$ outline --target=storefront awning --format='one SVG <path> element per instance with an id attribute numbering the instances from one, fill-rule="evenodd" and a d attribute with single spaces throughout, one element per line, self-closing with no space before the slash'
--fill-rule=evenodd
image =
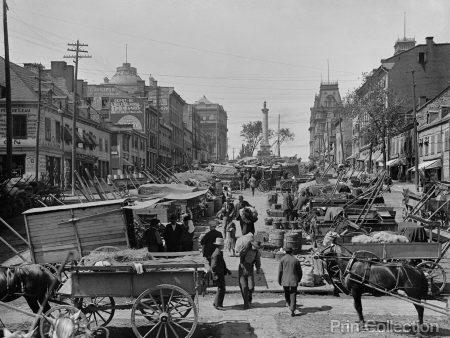
<path id="1" fill-rule="evenodd" d="M 404 158 L 397 158 L 395 159 L 394 159 L 387 161 L 386 165 L 389 166 L 393 166 L 406 165 L 405 160 Z"/>
<path id="2" fill-rule="evenodd" d="M 357 154 L 354 154 L 346 158 L 346 160 L 355 159 L 356 155 Z"/>
<path id="3" fill-rule="evenodd" d="M 381 153 L 378 149 L 377 151 L 375 151 L 372 155 L 372 160 L 373 162 L 377 162 L 379 157 L 380 157 Z"/>
<path id="4" fill-rule="evenodd" d="M 365 161 L 363 162 L 368 161 L 369 155 L 365 155 L 367 156 L 363 156 L 356 160 L 361 161 Z"/>
<path id="5" fill-rule="evenodd" d="M 427 161 L 420 163 L 419 164 L 419 170 L 424 170 L 438 168 L 442 167 L 442 163 L 441 159 L 437 159 L 435 160 Z M 415 167 L 412 167 L 407 170 L 411 171 L 415 171 Z"/>
<path id="6" fill-rule="evenodd" d="M 123 160 L 124 165 L 130 166 L 134 166 L 132 163 L 127 160 L 128 159 L 123 158 L 122 160 Z"/>

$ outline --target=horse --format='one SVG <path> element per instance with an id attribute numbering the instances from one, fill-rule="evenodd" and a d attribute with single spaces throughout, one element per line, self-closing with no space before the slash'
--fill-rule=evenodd
<path id="1" fill-rule="evenodd" d="M 38 313 L 41 304 L 43 303 L 47 293 L 54 282 L 56 288 L 60 282 L 50 271 L 38 264 L 23 264 L 25 265 L 6 267 L 0 267 L 0 301 L 9 302 L 19 298 L 23 296 L 30 308 L 34 313 Z M 44 307 L 44 313 L 51 309 L 47 301 Z"/>
<path id="2" fill-rule="evenodd" d="M 384 263 L 372 257 L 362 257 L 357 253 L 353 253 L 338 244 L 332 244 L 316 254 L 314 258 L 320 258 L 326 261 L 327 270 L 330 276 L 338 277 L 342 285 L 345 290 L 340 290 L 352 294 L 355 309 L 359 317 L 359 324 L 365 324 L 361 300 L 362 293 L 370 293 L 376 296 L 391 293 L 396 293 L 402 296 L 407 296 L 411 299 L 419 303 L 426 298 L 428 290 L 428 282 L 423 272 L 418 268 L 402 262 L 388 263 Z M 414 303 L 417 312 L 419 325 L 423 325 L 423 319 L 424 307 Z M 338 288 L 335 283 L 332 278 L 334 286 Z"/>

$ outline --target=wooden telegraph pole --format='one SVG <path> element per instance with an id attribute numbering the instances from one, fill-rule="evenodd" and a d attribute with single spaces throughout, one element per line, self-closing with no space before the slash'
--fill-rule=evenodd
<path id="1" fill-rule="evenodd" d="M 7 22 L 7 13 L 8 7 L 6 1 L 7 0 L 3 0 L 3 17 L 4 39 L 5 63 L 5 82 L 6 90 L 6 175 L 8 178 L 12 177 L 12 132 L 13 126 L 12 119 L 11 96 L 10 72 L 9 55 L 8 27 Z"/>
<path id="2" fill-rule="evenodd" d="M 415 155 L 415 180 L 416 190 L 418 193 L 419 189 L 419 167 L 418 169 L 419 162 L 419 158 L 418 153 L 419 155 L 418 146 L 419 148 L 418 138 L 418 134 L 417 123 L 418 125 L 416 107 L 415 89 L 416 83 L 415 85 L 414 70 L 411 71 L 412 79 L 412 85 L 413 105 L 414 127 L 414 133 Z"/>
<path id="3" fill-rule="evenodd" d="M 64 58 L 74 58 L 75 68 L 74 91 L 74 101 L 72 131 L 72 160 L 71 177 L 72 195 L 75 195 L 75 181 L 76 159 L 76 146 L 77 148 L 76 139 L 76 127 L 77 105 L 77 94 L 78 66 L 78 62 L 80 58 L 90 58 L 93 56 L 87 55 L 80 55 L 80 53 L 87 53 L 87 51 L 79 48 L 82 47 L 86 47 L 89 45 L 80 43 L 78 39 L 76 43 L 68 43 L 67 45 L 73 47 L 66 49 L 71 52 L 75 52 L 75 55 L 65 55 Z"/>

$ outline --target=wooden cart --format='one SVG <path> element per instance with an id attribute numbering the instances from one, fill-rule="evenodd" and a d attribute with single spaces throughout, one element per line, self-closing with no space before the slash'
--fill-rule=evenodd
<path id="1" fill-rule="evenodd" d="M 203 273 L 204 263 L 200 256 L 182 260 L 155 260 L 142 265 L 143 272 L 138 273 L 134 266 L 83 267 L 77 266 L 72 268 L 70 277 L 58 292 L 63 295 L 72 298 L 76 307 L 80 308 L 89 321 L 93 321 L 95 326 L 105 326 L 111 321 L 116 310 L 131 309 L 130 323 L 136 337 L 191 337 L 196 329 L 198 318 L 198 305 L 194 300 L 203 286 Z M 41 332 L 45 338 L 46 333 L 50 331 L 50 323 L 42 321 Z M 134 300 L 124 303 L 116 304 L 114 297 L 125 297 Z"/>

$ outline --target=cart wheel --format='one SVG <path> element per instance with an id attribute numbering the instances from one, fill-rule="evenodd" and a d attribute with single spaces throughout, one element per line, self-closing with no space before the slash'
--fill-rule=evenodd
<path id="1" fill-rule="evenodd" d="M 115 300 L 111 297 L 86 297 L 82 298 L 76 298 L 74 301 L 75 306 L 83 312 L 90 323 L 93 322 L 95 327 L 105 326 L 110 323 L 114 316 L 115 312 Z"/>
<path id="2" fill-rule="evenodd" d="M 197 307 L 189 294 L 181 288 L 173 285 L 163 284 L 152 290 L 148 289 L 141 294 L 136 300 L 133 305 L 131 313 L 131 323 L 133 331 L 138 338 L 146 337 L 146 338 L 163 336 L 164 338 L 173 337 L 183 337 L 188 338 L 192 336 L 196 328 L 198 320 L 198 312 Z"/>
<path id="3" fill-rule="evenodd" d="M 55 328 L 53 322 L 48 319 L 57 319 L 63 316 L 70 316 L 80 311 L 75 307 L 67 305 L 61 305 L 53 307 L 43 315 L 45 316 L 41 318 L 39 326 L 41 338 L 49 338 L 53 337 L 53 332 Z M 89 327 L 89 323 L 86 317 L 83 313 L 80 313 L 78 320 L 78 324 L 79 324 L 77 332 L 75 332 L 75 335 L 80 335 L 84 333 L 84 329 Z"/>
<path id="4" fill-rule="evenodd" d="M 427 279 L 428 283 L 428 294 L 432 296 L 436 296 L 440 294 L 444 290 L 446 283 L 446 274 L 444 269 L 438 264 L 434 262 L 430 261 L 425 261 L 418 264 L 417 267 L 423 271 Z"/>

